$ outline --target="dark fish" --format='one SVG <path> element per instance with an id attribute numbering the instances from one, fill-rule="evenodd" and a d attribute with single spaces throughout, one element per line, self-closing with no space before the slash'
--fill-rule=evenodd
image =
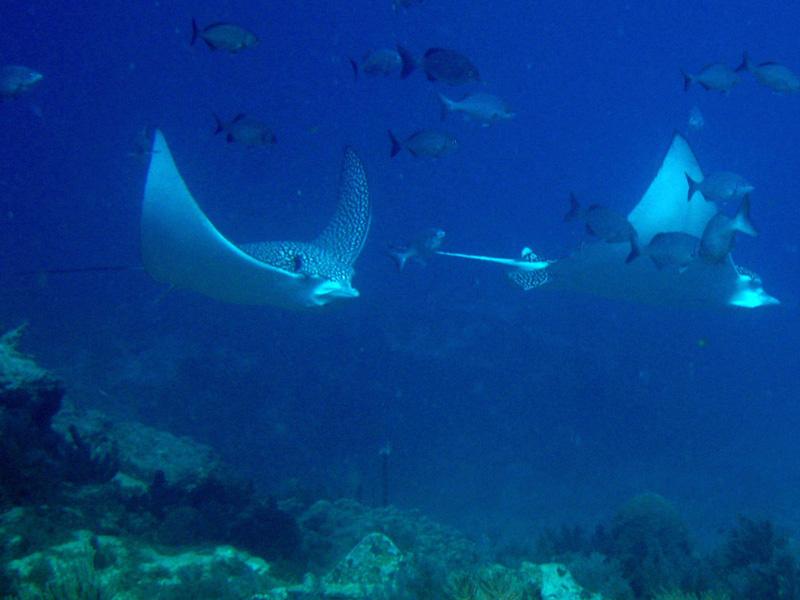
<path id="1" fill-rule="evenodd" d="M 368 76 L 390 76 L 397 72 L 403 73 L 408 67 L 405 63 L 406 60 L 414 60 L 407 52 L 401 54 L 397 49 L 387 48 L 381 48 L 367 53 L 362 60 L 360 65 L 353 59 L 349 59 L 353 69 L 355 78 L 358 79 L 359 71 Z M 415 67 L 411 64 L 411 70 Z"/>
<path id="2" fill-rule="evenodd" d="M 749 214 L 750 210 L 749 194 L 743 200 L 733 220 L 722 213 L 717 213 L 706 225 L 702 237 L 699 249 L 699 256 L 704 260 L 711 263 L 720 263 L 728 256 L 734 245 L 736 232 L 741 232 L 751 236 L 757 236 L 757 231 L 750 220 Z"/>
<path id="3" fill-rule="evenodd" d="M 450 85 L 459 85 L 481 80 L 478 70 L 466 56 L 453 50 L 441 48 L 429 48 L 418 65 L 410 56 L 406 61 L 410 68 L 404 68 L 401 76 L 406 77 L 412 72 L 414 66 L 420 66 L 430 81 L 441 81 Z M 405 50 L 398 46 L 398 51 L 402 55 Z"/>
<path id="4" fill-rule="evenodd" d="M 425 156 L 437 158 L 444 156 L 453 152 L 458 149 L 458 141 L 451 135 L 443 132 L 431 130 L 419 130 L 411 135 L 403 141 L 399 141 L 391 131 L 387 131 L 391 142 L 391 147 L 390 156 L 394 157 L 404 148 L 410 152 L 414 157 Z"/>
<path id="5" fill-rule="evenodd" d="M 737 72 L 744 71 L 749 71 L 762 84 L 772 89 L 777 92 L 783 93 L 796 92 L 800 90 L 800 78 L 791 70 L 787 67 L 775 62 L 766 62 L 756 65 L 751 62 L 747 52 L 744 52 L 742 64 L 736 70 Z"/>
<path id="6" fill-rule="evenodd" d="M 7 100 L 16 98 L 28 91 L 43 79 L 43 75 L 27 67 L 19 65 L 7 65 L 0 67 L 0 100 Z"/>
<path id="7" fill-rule="evenodd" d="M 593 235 L 608 243 L 619 243 L 628 242 L 631 246 L 631 250 L 625 262 L 633 261 L 640 253 L 638 242 L 638 234 L 626 217 L 602 205 L 594 204 L 585 209 L 581 207 L 575 195 L 571 193 L 570 198 L 571 207 L 563 219 L 566 221 L 581 219 L 585 222 L 587 231 Z"/>
<path id="8" fill-rule="evenodd" d="M 224 50 L 230 53 L 237 53 L 246 48 L 251 48 L 255 46 L 259 43 L 258 37 L 253 33 L 240 26 L 231 23 L 219 22 L 211 24 L 201 29 L 198 25 L 194 18 L 192 21 L 192 35 L 190 44 L 193 46 L 198 38 L 202 39 L 211 50 Z"/>
<path id="9" fill-rule="evenodd" d="M 688 191 L 687 200 L 690 202 L 695 193 L 699 191 L 707 201 L 713 201 L 723 204 L 739 200 L 754 190 L 753 186 L 738 174 L 723 171 L 709 174 L 701 181 L 695 181 L 687 173 Z"/>
<path id="10" fill-rule="evenodd" d="M 277 140 L 273 131 L 263 123 L 255 119 L 244 114 L 237 114 L 230 122 L 224 123 L 216 114 L 214 117 L 216 122 L 215 135 L 225 131 L 227 143 L 237 142 L 249 146 L 257 146 L 275 144 Z"/>
<path id="11" fill-rule="evenodd" d="M 697 258 L 701 240 L 695 236 L 682 232 L 663 232 L 655 235 L 648 244 L 640 249 L 642 255 L 649 256 L 658 269 L 670 266 L 684 269 Z"/>
<path id="12" fill-rule="evenodd" d="M 414 241 L 406 245 L 391 247 L 389 254 L 395 261 L 399 270 L 402 271 L 406 263 L 410 259 L 425 265 L 427 259 L 434 255 L 441 247 L 444 241 L 445 233 L 442 229 L 432 228 L 421 232 Z"/>
<path id="13" fill-rule="evenodd" d="M 692 83 L 696 82 L 706 90 L 714 90 L 724 92 L 728 92 L 736 85 L 740 82 L 740 77 L 737 72 L 726 64 L 718 63 L 714 63 L 704 67 L 696 74 L 689 74 L 682 71 L 684 82 L 684 90 L 688 91 Z"/>

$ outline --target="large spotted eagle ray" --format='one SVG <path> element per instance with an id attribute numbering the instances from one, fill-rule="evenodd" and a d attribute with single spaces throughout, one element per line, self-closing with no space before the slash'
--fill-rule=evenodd
<path id="1" fill-rule="evenodd" d="M 359 293 L 351 284 L 354 263 L 363 248 L 370 225 L 370 206 L 367 182 L 363 166 L 355 152 L 348 147 L 344 152 L 337 208 L 329 224 L 317 238 L 310 242 L 274 241 L 237 246 L 224 237 L 206 217 L 192 196 L 178 171 L 163 135 L 156 131 L 145 189 L 141 222 L 141 238 L 144 265 L 149 274 L 159 281 L 195 291 L 226 302 L 296 308 L 322 306 L 336 299 L 357 297 Z"/>
<path id="2" fill-rule="evenodd" d="M 641 260 L 626 264 L 628 248 L 624 245 L 595 242 L 586 244 L 567 257 L 555 260 L 543 260 L 526 247 L 520 259 L 502 258 L 440 251 L 439 254 L 506 265 L 514 268 L 509 274 L 512 280 L 525 289 L 535 288 L 578 291 L 609 298 L 683 307 L 711 307 L 734 306 L 750 308 L 778 304 L 778 300 L 765 292 L 760 278 L 754 273 L 735 264 L 731 256 L 718 264 L 696 259 L 684 269 L 659 269 L 650 261 Z M 695 156 L 686 140 L 676 133 L 656 176 L 639 202 L 628 215 L 628 219 L 635 229 L 641 244 L 646 245 L 656 234 L 664 232 L 683 232 L 701 238 L 707 222 L 717 213 L 717 206 L 697 195 L 687 203 L 687 173 L 693 180 L 702 180 L 703 176 Z"/>

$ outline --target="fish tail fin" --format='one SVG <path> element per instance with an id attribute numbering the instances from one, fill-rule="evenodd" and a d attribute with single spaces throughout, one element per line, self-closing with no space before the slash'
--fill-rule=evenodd
<path id="1" fill-rule="evenodd" d="M 564 221 L 567 222 L 572 221 L 580 217 L 581 213 L 581 209 L 580 204 L 576 197 L 574 193 L 570 193 L 569 199 L 570 203 L 570 208 L 564 217 Z"/>
<path id="2" fill-rule="evenodd" d="M 733 225 L 735 230 L 754 237 L 758 235 L 758 232 L 750 219 L 750 194 L 745 195 L 733 221 Z"/>
<path id="3" fill-rule="evenodd" d="M 191 24 L 192 26 L 192 32 L 191 36 L 190 45 L 194 45 L 197 39 L 199 32 L 199 28 L 195 18 L 192 18 Z"/>
<path id="4" fill-rule="evenodd" d="M 411 53 L 404 47 L 398 44 L 396 47 L 397 51 L 401 58 L 402 66 L 400 75 L 402 79 L 407 78 L 417 67 L 416 61 Z"/>
<path id="5" fill-rule="evenodd" d="M 438 95 L 441 104 L 440 117 L 442 121 L 446 120 L 448 114 L 452 109 L 453 101 L 440 93 Z"/>
<path id="6" fill-rule="evenodd" d="M 408 249 L 403 247 L 390 247 L 388 254 L 396 264 L 398 271 L 402 271 L 410 256 Z"/>
<path id="7" fill-rule="evenodd" d="M 353 71 L 354 77 L 354 81 L 358 81 L 359 75 L 359 70 L 357 61 L 349 57 L 349 61 Z"/>
<path id="8" fill-rule="evenodd" d="M 628 264 L 630 263 L 640 256 L 641 256 L 641 250 L 637 239 L 635 238 L 631 240 L 631 250 L 626 258 L 625 263 Z"/>
<path id="9" fill-rule="evenodd" d="M 213 133 L 215 136 L 224 130 L 224 125 L 221 119 L 220 118 L 216 113 L 212 113 L 213 116 L 215 120 L 215 129 Z"/>
<path id="10" fill-rule="evenodd" d="M 681 72 L 683 77 L 684 83 L 684 91 L 688 91 L 690 87 L 693 80 L 693 77 L 689 74 L 682 70 Z"/>
<path id="11" fill-rule="evenodd" d="M 740 65 L 735 69 L 736 72 L 749 71 L 751 70 L 751 63 L 748 52 L 744 50 L 742 61 Z"/>
<path id="12" fill-rule="evenodd" d="M 390 157 L 394 157 L 400 152 L 402 148 L 401 144 L 391 130 L 388 130 L 388 134 L 391 142 Z"/>
<path id="13" fill-rule="evenodd" d="M 700 182 L 696 181 L 686 172 L 685 175 L 688 185 L 687 202 L 691 201 L 694 194 L 698 191 L 698 187 Z"/>

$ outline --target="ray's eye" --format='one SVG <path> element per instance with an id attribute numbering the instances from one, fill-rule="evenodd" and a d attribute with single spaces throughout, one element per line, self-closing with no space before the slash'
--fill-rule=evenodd
<path id="1" fill-rule="evenodd" d="M 304 260 L 302 255 L 297 254 L 292 257 L 292 268 L 293 272 L 301 272 L 304 266 Z"/>

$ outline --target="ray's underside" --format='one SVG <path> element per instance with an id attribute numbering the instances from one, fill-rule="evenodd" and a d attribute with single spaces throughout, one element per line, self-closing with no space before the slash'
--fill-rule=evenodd
<path id="1" fill-rule="evenodd" d="M 731 257 L 717 264 L 696 260 L 684 270 L 659 269 L 648 260 L 638 260 L 626 265 L 627 245 L 613 244 L 598 241 L 585 244 L 569 256 L 546 263 L 547 277 L 540 278 L 542 289 L 570 290 L 610 298 L 653 304 L 686 307 L 740 306 L 749 308 L 779 303 L 776 299 L 763 292 L 759 278 L 736 267 Z M 637 232 L 640 244 L 646 245 L 654 235 L 661 232 L 683 232 L 701 238 L 706 224 L 717 212 L 715 204 L 707 201 L 697 192 L 689 203 L 686 173 L 696 180 L 701 180 L 703 176 L 693 152 L 684 138 L 676 133 L 656 176 L 641 199 L 627 217 Z M 520 270 L 532 270 L 531 262 L 520 269 L 521 260 L 457 253 L 439 253 L 443 255 L 508 265 Z"/>
<path id="2" fill-rule="evenodd" d="M 156 131 L 145 189 L 141 222 L 141 238 L 144 267 L 157 280 L 181 288 L 193 290 L 219 300 L 238 304 L 269 305 L 294 308 L 320 306 L 336 298 L 358 296 L 349 279 L 353 264 L 363 246 L 369 226 L 369 198 L 363 166 L 352 150 L 345 150 L 339 205 L 329 226 L 314 243 L 275 243 L 278 254 L 285 247 L 301 247 L 314 259 L 321 270 L 334 271 L 341 276 L 334 278 L 302 269 L 302 264 L 295 270 L 260 260 L 239 248 L 219 232 L 204 214 L 192 196 L 178 171 L 163 134 Z"/>

